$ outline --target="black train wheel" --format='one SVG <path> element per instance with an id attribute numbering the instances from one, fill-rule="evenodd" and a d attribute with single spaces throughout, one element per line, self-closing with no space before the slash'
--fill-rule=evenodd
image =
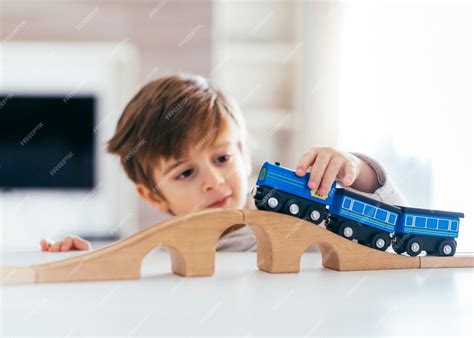
<path id="1" fill-rule="evenodd" d="M 406 243 L 409 238 L 409 236 L 405 235 L 401 236 L 403 237 L 395 236 L 392 242 L 392 247 L 394 251 L 398 254 L 401 254 L 405 252 L 406 250 Z"/>
<path id="2" fill-rule="evenodd" d="M 275 211 L 275 212 L 280 210 L 285 202 L 285 201 L 281 194 L 277 193 L 279 192 L 270 191 L 270 192 L 266 194 L 263 200 L 265 204 L 266 209 L 271 211 Z"/>
<path id="3" fill-rule="evenodd" d="M 406 251 L 402 243 L 394 243 L 396 244 L 392 244 L 392 247 L 395 252 L 395 253 L 400 254 L 404 253 Z"/>
<path id="4" fill-rule="evenodd" d="M 423 245 L 422 241 L 415 237 L 411 237 L 407 242 L 406 247 L 406 252 L 411 256 L 416 256 L 420 254 L 423 249 Z"/>
<path id="5" fill-rule="evenodd" d="M 349 221 L 345 221 L 339 226 L 338 230 L 338 234 L 343 237 L 350 240 L 356 238 L 356 227 L 354 223 Z"/>
<path id="6" fill-rule="evenodd" d="M 291 199 L 286 202 L 284 210 L 285 214 L 286 214 L 300 218 L 302 215 L 304 210 L 303 205 L 301 202 L 295 199 Z"/>
<path id="7" fill-rule="evenodd" d="M 383 251 L 384 251 L 389 247 L 391 242 L 390 238 L 387 234 L 383 233 L 379 233 L 375 235 L 374 235 L 371 241 L 371 247 L 378 250 Z"/>
<path id="8" fill-rule="evenodd" d="M 306 219 L 314 223 L 319 224 L 327 217 L 327 210 L 324 208 L 317 205 L 312 205 L 307 208 L 305 215 L 305 219 Z"/>
<path id="9" fill-rule="evenodd" d="M 437 252 L 439 256 L 452 256 L 455 254 L 456 248 L 456 243 L 453 239 L 449 239 L 443 241 L 439 244 Z"/>

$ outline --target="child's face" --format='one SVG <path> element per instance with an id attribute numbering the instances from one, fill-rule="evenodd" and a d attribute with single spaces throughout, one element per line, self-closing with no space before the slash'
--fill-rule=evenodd
<path id="1" fill-rule="evenodd" d="M 205 146 L 193 145 L 189 150 L 186 157 L 182 159 L 161 160 L 154 172 L 154 178 L 160 192 L 164 199 L 152 193 L 142 185 L 137 185 L 138 192 L 154 206 L 165 212 L 169 212 L 175 215 L 181 215 L 209 208 L 242 208 L 246 205 L 247 189 L 247 178 L 244 160 L 240 144 L 240 134 L 238 128 L 231 122 L 226 122 L 220 131 L 213 145 Z"/>

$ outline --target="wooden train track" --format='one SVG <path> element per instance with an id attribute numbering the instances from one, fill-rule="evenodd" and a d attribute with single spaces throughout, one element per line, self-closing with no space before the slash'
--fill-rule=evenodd
<path id="1" fill-rule="evenodd" d="M 260 270 L 272 273 L 299 273 L 301 256 L 309 246 L 316 244 L 320 249 L 322 256 L 322 265 L 327 268 L 339 271 L 430 268 L 463 267 L 474 267 L 474 255 L 462 255 L 451 257 L 421 256 L 413 257 L 387 252 L 382 252 L 348 240 L 310 222 L 286 215 L 266 211 L 252 210 L 212 209 L 174 218 L 149 227 L 131 236 L 103 248 L 78 256 L 49 263 L 20 267 L 1 267 L 1 280 L 3 284 L 16 283 L 39 283 L 73 281 L 136 279 L 140 278 L 141 265 L 144 258 L 150 251 L 158 246 L 166 248 L 170 255 L 172 271 L 176 274 L 184 276 L 209 276 L 214 273 L 216 244 L 220 236 L 229 228 L 236 225 L 249 224 L 255 234 L 257 241 L 257 265 Z"/>

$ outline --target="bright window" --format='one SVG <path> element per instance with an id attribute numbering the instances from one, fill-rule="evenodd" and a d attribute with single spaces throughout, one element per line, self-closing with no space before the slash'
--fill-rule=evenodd
<path id="1" fill-rule="evenodd" d="M 358 151 L 371 155 L 381 162 L 410 202 L 410 206 L 443 210 L 464 212 L 465 216 L 459 225 L 458 252 L 474 250 L 473 211 L 473 152 L 472 62 L 473 58 L 472 3 L 468 2 L 432 1 L 414 2 L 354 1 L 342 3 L 340 19 L 340 40 L 337 59 L 338 79 L 337 99 L 339 148 L 351 151 Z"/>

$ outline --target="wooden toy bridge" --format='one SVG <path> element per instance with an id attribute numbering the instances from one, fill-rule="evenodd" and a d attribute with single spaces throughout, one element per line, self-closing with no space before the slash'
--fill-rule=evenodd
<path id="1" fill-rule="evenodd" d="M 143 258 L 158 245 L 166 248 L 170 255 L 172 272 L 184 276 L 209 276 L 214 274 L 216 245 L 219 238 L 231 226 L 248 224 L 257 236 L 257 265 L 260 270 L 272 273 L 299 273 L 301 256 L 313 243 L 319 247 L 322 255 L 322 265 L 327 268 L 339 271 L 364 270 L 405 269 L 459 267 L 474 267 L 474 255 L 448 257 L 426 256 L 413 257 L 387 252 L 382 252 L 346 239 L 310 222 L 282 214 L 258 210 L 210 209 L 199 212 L 174 218 L 149 227 L 131 236 L 105 247 L 78 256 L 49 263 L 20 267 L 1 267 L 1 283 L 42 283 L 53 282 L 132 279 L 139 279 Z"/>

